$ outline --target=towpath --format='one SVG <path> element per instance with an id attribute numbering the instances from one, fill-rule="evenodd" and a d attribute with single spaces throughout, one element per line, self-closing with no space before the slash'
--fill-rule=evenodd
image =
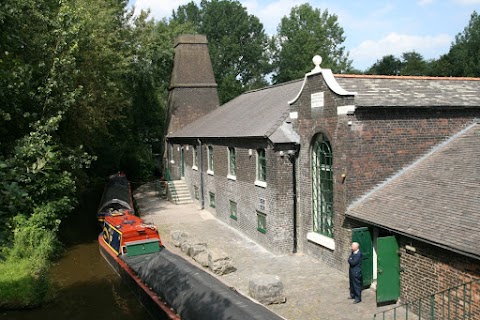
<path id="1" fill-rule="evenodd" d="M 392 307 L 377 308 L 375 300 L 375 292 L 369 289 L 362 291 L 362 303 L 352 305 L 352 300 L 347 299 L 349 290 L 348 274 L 344 274 L 339 271 L 312 257 L 301 254 L 275 255 L 248 238 L 238 231 L 217 219 L 208 210 L 200 210 L 196 204 L 176 205 L 158 197 L 153 184 L 145 184 L 136 190 L 134 195 L 140 210 L 141 217 L 147 222 L 154 223 L 158 228 L 165 246 L 172 252 L 176 253 L 201 268 L 196 262 L 185 255 L 171 243 L 170 232 L 174 230 L 181 230 L 187 232 L 191 238 L 195 238 L 207 243 L 208 247 L 214 247 L 224 250 L 232 259 L 237 271 L 223 276 L 217 276 L 220 280 L 247 295 L 249 279 L 252 275 L 264 273 L 278 275 L 284 283 L 287 299 L 287 303 L 267 306 L 272 311 L 290 320 L 363 320 L 372 319 L 375 313 Z"/>

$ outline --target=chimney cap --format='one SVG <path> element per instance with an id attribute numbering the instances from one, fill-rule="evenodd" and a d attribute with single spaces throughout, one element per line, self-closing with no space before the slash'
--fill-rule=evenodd
<path id="1" fill-rule="evenodd" d="M 176 47 L 180 44 L 208 44 L 207 38 L 206 35 L 194 34 L 185 34 L 177 36 L 177 37 L 175 41 L 174 47 Z"/>

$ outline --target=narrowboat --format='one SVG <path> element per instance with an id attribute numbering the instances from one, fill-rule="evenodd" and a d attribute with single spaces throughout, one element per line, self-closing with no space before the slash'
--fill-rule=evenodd
<path id="1" fill-rule="evenodd" d="M 122 171 L 118 173 L 110 176 L 107 181 L 97 213 L 97 218 L 100 223 L 103 223 L 104 217 L 112 215 L 122 215 L 126 213 L 134 211 L 133 199 L 130 184 L 126 176 Z"/>
<path id="2" fill-rule="evenodd" d="M 163 245 L 156 226 L 146 223 L 127 209 L 107 211 L 103 217 L 103 229 L 98 237 L 100 253 L 128 286 L 150 314 L 153 319 L 212 320 L 277 320 L 284 319 L 255 301 L 231 288 L 215 277 L 180 257 L 168 251 Z M 107 183 L 101 205 L 110 202 L 109 197 L 116 197 L 116 193 L 112 192 L 109 188 L 116 188 L 119 184 Z M 114 175 L 111 179 L 118 179 L 119 175 Z M 128 182 L 127 187 L 130 193 Z"/>

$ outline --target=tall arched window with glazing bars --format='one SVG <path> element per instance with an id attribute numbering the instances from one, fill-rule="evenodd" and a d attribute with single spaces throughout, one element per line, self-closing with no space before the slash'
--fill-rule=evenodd
<path id="1" fill-rule="evenodd" d="M 322 134 L 318 134 L 313 141 L 311 160 L 312 166 L 312 204 L 313 226 L 313 231 L 329 237 L 333 238 L 334 225 L 333 212 L 333 180 L 332 159 L 333 161 L 331 146 L 326 136 Z"/>

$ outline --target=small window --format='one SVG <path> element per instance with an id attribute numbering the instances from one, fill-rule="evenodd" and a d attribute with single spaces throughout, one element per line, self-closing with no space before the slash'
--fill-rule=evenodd
<path id="1" fill-rule="evenodd" d="M 258 211 L 257 212 L 257 229 L 259 232 L 266 233 L 267 228 L 266 221 L 266 214 L 262 212 Z"/>
<path id="2" fill-rule="evenodd" d="M 208 169 L 207 173 L 212 174 L 213 174 L 214 170 L 213 157 L 213 146 L 209 146 L 207 147 L 208 163 Z"/>
<path id="3" fill-rule="evenodd" d="M 257 172 L 256 177 L 257 181 L 264 182 L 266 182 L 266 162 L 265 149 L 258 149 L 257 152 Z"/>
<path id="4" fill-rule="evenodd" d="M 230 201 L 230 218 L 235 219 L 233 220 L 237 220 L 237 203 L 231 200 Z"/>
<path id="5" fill-rule="evenodd" d="M 211 192 L 209 193 L 210 207 L 215 208 L 215 194 Z"/>
<path id="6" fill-rule="evenodd" d="M 236 176 L 236 155 L 235 148 L 233 147 L 228 147 L 228 177 L 231 178 L 235 178 Z"/>
<path id="7" fill-rule="evenodd" d="M 260 198 L 259 201 L 259 208 L 261 211 L 265 211 L 266 209 L 266 202 L 265 198 Z"/>
<path id="8" fill-rule="evenodd" d="M 198 186 L 195 185 L 194 188 L 194 198 L 197 200 L 199 200 L 199 191 Z"/>
<path id="9" fill-rule="evenodd" d="M 193 161 L 192 168 L 194 169 L 198 169 L 198 165 L 197 162 L 198 164 L 197 151 L 197 146 L 193 146 L 193 151 L 192 149 L 193 157 Z"/>

